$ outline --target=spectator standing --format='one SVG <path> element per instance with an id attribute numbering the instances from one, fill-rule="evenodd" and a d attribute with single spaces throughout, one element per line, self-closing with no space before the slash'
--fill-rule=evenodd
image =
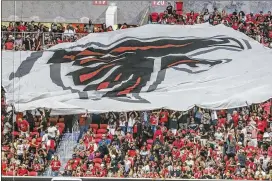
<path id="1" fill-rule="evenodd" d="M 64 32 L 64 36 L 66 36 L 70 37 L 75 35 L 75 31 L 71 25 L 69 24 L 68 24 L 65 31 Z"/>
<path id="2" fill-rule="evenodd" d="M 79 117 L 79 123 L 80 133 L 77 141 L 78 143 L 81 138 L 82 138 L 83 134 L 87 132 L 89 126 L 91 121 L 90 122 L 91 116 L 87 113 L 83 114 L 82 113 Z"/>
<path id="3" fill-rule="evenodd" d="M 108 116 L 108 120 L 109 130 L 111 135 L 115 135 L 115 131 L 117 126 L 117 119 L 116 115 L 112 112 L 113 113 L 109 113 Z"/>
<path id="4" fill-rule="evenodd" d="M 58 135 L 58 130 L 53 122 L 50 123 L 50 128 L 49 126 L 47 130 L 48 132 L 48 136 L 49 140 L 52 139 L 52 140 L 56 140 L 56 138 Z"/>
<path id="5" fill-rule="evenodd" d="M 137 114 L 134 110 L 134 112 L 130 112 L 129 115 L 128 124 L 127 128 L 127 132 L 132 133 L 132 129 L 134 124 L 135 124 L 137 116 Z"/>
<path id="6" fill-rule="evenodd" d="M 168 5 L 166 9 L 168 14 L 173 14 L 173 7 L 169 1 L 168 4 Z"/>
<path id="7" fill-rule="evenodd" d="M 22 135 L 26 135 L 24 136 L 29 137 L 29 123 L 24 119 L 23 121 L 22 118 L 19 118 L 17 124 L 19 130 L 21 134 Z"/>
<path id="8" fill-rule="evenodd" d="M 174 110 L 170 116 L 169 123 L 169 130 L 170 128 L 172 132 L 175 136 L 177 131 L 178 126 L 177 117 L 176 118 L 176 113 Z"/>
<path id="9" fill-rule="evenodd" d="M 24 49 L 28 51 L 32 50 L 32 48 L 34 44 L 33 40 L 29 38 L 31 37 L 28 35 L 26 35 L 26 38 L 23 42 Z"/>
<path id="10" fill-rule="evenodd" d="M 16 49 L 21 50 L 23 43 L 23 42 L 22 38 L 20 34 L 19 33 L 15 39 L 14 44 L 15 48 L 18 48 Z"/>
<path id="11" fill-rule="evenodd" d="M 19 32 L 23 32 L 26 31 L 27 28 L 26 27 L 22 21 L 21 21 L 19 26 L 17 27 L 19 31 Z"/>
<path id="12" fill-rule="evenodd" d="M 122 136 L 126 135 L 127 123 L 127 114 L 125 113 L 120 113 L 119 118 L 119 125 L 121 129 L 121 132 Z"/>
<path id="13" fill-rule="evenodd" d="M 55 177 L 57 177 L 59 175 L 59 171 L 61 166 L 61 162 L 59 161 L 58 156 L 55 155 L 53 160 L 52 160 L 50 164 L 52 172 L 52 176 Z"/>

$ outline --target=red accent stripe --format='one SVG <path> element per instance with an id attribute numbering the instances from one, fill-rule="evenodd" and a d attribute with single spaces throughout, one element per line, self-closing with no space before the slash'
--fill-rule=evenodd
<path id="1" fill-rule="evenodd" d="M 119 47 L 111 51 L 112 52 L 119 52 L 119 53 L 127 51 L 145 50 L 152 49 L 162 49 L 176 47 L 182 47 L 192 44 L 192 43 L 193 42 L 181 45 L 176 45 L 170 44 L 159 46 L 152 46 L 136 47 Z"/>
<path id="2" fill-rule="evenodd" d="M 76 55 L 77 56 L 84 55 L 85 56 L 98 55 L 105 55 L 103 53 L 88 51 L 90 50 L 85 50 L 81 52 Z"/>
<path id="3" fill-rule="evenodd" d="M 182 63 L 199 63 L 199 61 L 193 60 L 181 60 L 179 61 L 178 61 L 167 66 L 167 67 L 171 67 Z"/>
<path id="4" fill-rule="evenodd" d="M 101 82 L 97 88 L 97 90 L 99 90 L 104 89 L 108 87 L 110 82 L 103 82 L 102 84 Z"/>
<path id="5" fill-rule="evenodd" d="M 118 81 L 120 78 L 122 74 L 121 72 L 119 75 L 117 75 L 115 79 L 114 80 L 114 81 Z"/>
<path id="6" fill-rule="evenodd" d="M 139 77 L 134 85 L 125 89 L 126 90 L 121 91 L 117 94 L 118 96 L 121 95 L 128 94 L 129 93 L 134 89 L 140 84 L 141 78 Z"/>
<path id="7" fill-rule="evenodd" d="M 80 77 L 80 82 L 83 82 L 89 79 L 90 79 L 95 76 L 104 69 L 112 66 L 116 64 L 108 64 L 110 65 L 106 65 L 97 70 L 93 72 L 81 75 L 80 75 L 79 79 Z"/>
<path id="8" fill-rule="evenodd" d="M 73 55 L 68 56 L 70 55 L 66 55 L 62 58 L 67 59 L 74 60 L 75 58 L 75 56 Z"/>
<path id="9" fill-rule="evenodd" d="M 84 59 L 80 61 L 80 65 L 85 64 L 85 63 L 97 60 L 97 61 L 101 59 L 91 58 L 86 58 L 88 59 Z"/>

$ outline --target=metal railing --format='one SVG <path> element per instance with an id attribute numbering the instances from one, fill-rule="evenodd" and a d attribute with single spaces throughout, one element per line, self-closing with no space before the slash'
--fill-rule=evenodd
<path id="1" fill-rule="evenodd" d="M 33 44 L 34 50 L 38 50 L 40 45 L 43 50 L 48 48 L 54 45 L 64 42 L 73 42 L 89 34 L 87 33 L 74 33 L 70 34 L 66 33 L 43 32 L 17 32 L 3 31 L 2 30 L 1 35 L 2 48 L 4 48 L 4 43 L 8 41 L 13 41 L 14 43 L 14 49 L 17 50 L 24 50 L 25 48 L 23 45 L 25 40 L 29 38 L 33 41 Z M 31 48 L 25 50 L 33 50 L 32 46 Z"/>

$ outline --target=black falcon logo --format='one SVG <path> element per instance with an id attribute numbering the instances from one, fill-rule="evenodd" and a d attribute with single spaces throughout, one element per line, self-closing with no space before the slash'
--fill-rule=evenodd
<path id="1" fill-rule="evenodd" d="M 85 49 L 81 51 L 69 51 L 65 49 L 55 50 L 53 56 L 48 60 L 48 64 L 52 65 L 69 63 L 73 62 L 73 66 L 81 67 L 78 70 L 69 72 L 66 76 L 71 76 L 74 84 L 73 89 L 60 84 L 51 76 L 53 82 L 65 89 L 70 89 L 78 92 L 82 94 L 91 91 L 98 91 L 102 93 L 102 97 L 117 99 L 121 97 L 125 97 L 129 94 L 137 94 L 141 92 L 148 92 L 156 90 L 158 85 L 163 81 L 166 75 L 166 70 L 172 68 L 178 70 L 196 74 L 205 71 L 214 66 L 220 64 L 229 62 L 232 60 L 223 58 L 215 60 L 195 58 L 196 56 L 218 51 L 223 49 L 232 52 L 236 52 L 251 48 L 249 43 L 245 40 L 240 41 L 234 38 L 222 36 L 215 36 L 217 37 L 205 38 L 190 37 L 184 38 L 163 37 L 144 39 L 136 39 L 132 37 L 126 37 L 109 45 L 105 45 L 98 42 L 92 42 L 87 45 L 81 45 Z M 155 66 L 159 67 L 157 79 L 150 83 L 152 74 Z M 206 69 L 199 71 L 194 71 L 198 68 L 205 64 Z M 83 86 L 84 90 L 75 90 L 75 86 Z M 183 64 L 190 68 L 178 68 Z M 92 46 L 97 44 L 100 46 Z M 85 96 L 84 98 L 89 98 Z"/>

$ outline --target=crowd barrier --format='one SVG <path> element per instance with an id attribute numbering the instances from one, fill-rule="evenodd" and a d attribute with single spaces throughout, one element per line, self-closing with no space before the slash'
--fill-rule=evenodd
<path id="1" fill-rule="evenodd" d="M 110 180 L 119 181 L 138 181 L 142 180 L 149 181 L 182 181 L 198 181 L 202 180 L 209 181 L 224 181 L 223 179 L 217 180 L 219 179 L 173 179 L 155 178 L 115 178 L 103 177 L 105 178 L 91 177 L 73 178 L 74 177 L 67 178 L 63 177 L 59 177 L 55 180 L 61 181 L 65 181 L 63 180 L 70 181 L 80 181 L 78 180 L 87 181 L 112 181 Z M 22 177 L 16 177 L 18 176 L 13 177 L 9 176 L 10 177 L 6 176 L 1 178 L 2 181 L 50 181 L 54 178 L 52 177 L 29 177 L 28 176 Z"/>

